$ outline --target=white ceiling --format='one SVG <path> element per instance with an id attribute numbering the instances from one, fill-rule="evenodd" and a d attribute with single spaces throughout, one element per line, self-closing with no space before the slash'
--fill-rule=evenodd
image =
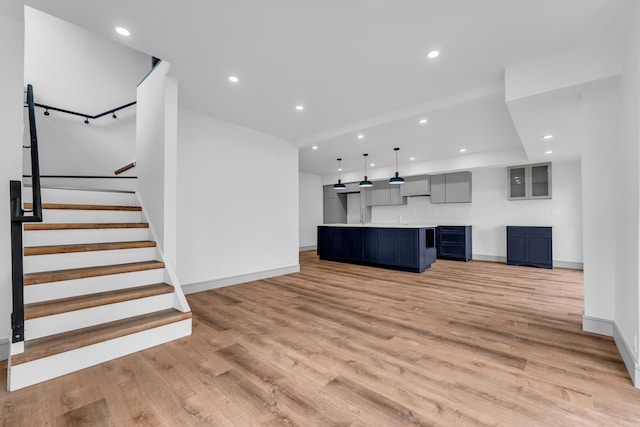
<path id="1" fill-rule="evenodd" d="M 394 161 L 393 147 L 401 147 L 399 159 L 402 165 L 413 155 L 418 162 L 455 158 L 463 146 L 467 154 L 511 150 L 522 145 L 504 101 L 504 68 L 582 45 L 620 37 L 631 0 L 233 0 L 203 1 L 114 0 L 98 2 L 75 0 L 28 0 L 24 3 L 172 63 L 172 74 L 178 79 L 182 106 L 287 139 L 300 147 L 300 171 L 325 175 L 336 174 L 336 157 L 343 157 L 345 171 L 362 169 L 362 153 L 368 152 L 375 165 L 391 166 Z M 133 34 L 126 40 L 112 32 L 115 25 L 126 26 Z M 425 56 L 431 49 L 439 49 L 442 55 L 432 60 Z M 231 84 L 227 79 L 232 73 L 240 78 L 239 84 Z M 293 109 L 299 102 L 306 107 L 301 113 Z M 429 123 L 421 127 L 416 120 L 426 117 Z M 366 136 L 361 141 L 355 137 L 359 132 Z"/>

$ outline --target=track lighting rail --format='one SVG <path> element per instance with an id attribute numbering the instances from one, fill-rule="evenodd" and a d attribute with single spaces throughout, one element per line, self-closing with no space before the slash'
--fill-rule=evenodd
<path id="1" fill-rule="evenodd" d="M 45 109 L 44 115 L 48 116 L 50 111 L 55 111 L 63 113 L 77 116 L 85 118 L 84 124 L 89 124 L 89 119 L 94 120 L 110 114 L 111 114 L 114 119 L 118 117 L 115 113 L 121 110 L 125 109 L 132 106 L 136 104 L 136 100 L 131 102 L 117 107 L 96 115 L 91 115 L 83 113 L 73 111 L 38 103 L 34 103 L 35 108 L 36 107 Z"/>

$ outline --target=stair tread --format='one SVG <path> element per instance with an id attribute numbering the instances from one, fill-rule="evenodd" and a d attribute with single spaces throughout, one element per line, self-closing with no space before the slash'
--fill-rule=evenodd
<path id="1" fill-rule="evenodd" d="M 164 268 L 164 262 L 154 260 L 152 261 L 146 261 L 130 263 L 91 267 L 87 267 L 59 270 L 30 273 L 24 275 L 24 285 L 30 285 L 84 278 L 131 272 L 147 270 Z"/>
<path id="2" fill-rule="evenodd" d="M 25 320 L 32 319 L 89 308 L 159 295 L 173 292 L 173 286 L 163 283 L 154 284 L 91 294 L 59 299 L 29 304 L 25 305 Z"/>
<path id="3" fill-rule="evenodd" d="M 142 248 L 155 247 L 157 242 L 151 241 L 129 241 L 127 242 L 117 242 L 97 243 L 75 244 L 41 246 L 25 247 L 24 250 L 24 256 L 41 255 L 66 253 L 83 252 L 109 250 Z"/>
<path id="4" fill-rule="evenodd" d="M 77 204 L 55 203 L 43 203 L 42 206 L 43 209 L 50 209 L 73 210 L 105 210 L 128 211 L 141 211 L 141 207 L 137 206 L 111 205 Z M 32 203 L 24 203 L 24 209 L 32 209 L 33 207 Z"/>
<path id="5" fill-rule="evenodd" d="M 106 323 L 37 339 L 25 342 L 25 352 L 11 356 L 11 365 L 13 366 L 84 347 L 146 330 L 191 318 L 191 312 L 183 313 L 173 308 L 152 313 Z"/>
<path id="6" fill-rule="evenodd" d="M 149 228 L 149 224 L 145 222 L 141 222 L 137 223 L 24 223 L 24 231 L 47 230 L 66 230 L 89 229 L 135 228 Z"/>

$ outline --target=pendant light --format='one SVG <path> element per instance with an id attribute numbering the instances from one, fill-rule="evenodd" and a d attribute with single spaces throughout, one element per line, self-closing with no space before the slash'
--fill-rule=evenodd
<path id="1" fill-rule="evenodd" d="M 359 183 L 359 187 L 364 188 L 372 187 L 373 185 L 372 181 L 368 180 L 367 173 L 367 158 L 368 154 L 363 154 L 364 158 L 364 163 L 365 171 L 364 180 Z"/>
<path id="2" fill-rule="evenodd" d="M 400 184 L 404 184 L 405 181 L 404 178 L 400 177 L 398 171 L 398 153 L 399 149 L 397 146 L 394 150 L 396 154 L 396 169 L 395 176 L 390 179 L 388 183 L 393 184 L 399 185 Z"/>
<path id="3" fill-rule="evenodd" d="M 337 159 L 338 163 L 338 182 L 333 186 L 334 190 L 342 190 L 346 189 L 346 185 L 342 183 L 341 182 L 341 168 L 340 163 L 342 159 L 340 158 Z"/>

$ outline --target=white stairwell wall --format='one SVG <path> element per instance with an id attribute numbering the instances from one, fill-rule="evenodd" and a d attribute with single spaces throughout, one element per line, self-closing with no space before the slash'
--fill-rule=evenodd
<path id="1" fill-rule="evenodd" d="M 138 87 L 137 97 L 138 105 L 136 148 L 136 171 L 138 178 L 138 189 L 137 194 L 145 216 L 157 240 L 158 247 L 169 265 L 176 266 L 176 211 L 177 196 L 176 192 L 177 172 L 177 82 L 168 76 L 171 65 L 163 60 Z"/>
<path id="2" fill-rule="evenodd" d="M 35 9 L 27 7 L 25 11 L 25 24 L 24 81 L 34 86 L 36 102 L 93 115 L 136 100 L 136 86 L 151 68 L 151 56 Z M 41 173 L 45 175 L 91 175 L 112 176 L 115 170 L 135 160 L 136 106 L 117 112 L 117 120 L 108 115 L 85 125 L 82 118 L 56 112 L 44 117 L 41 109 L 37 109 L 38 132 L 41 139 Z M 89 184 L 93 188 L 104 188 L 103 184 L 131 183 L 129 179 L 111 179 Z M 42 182 L 53 185 L 61 185 L 60 179 L 46 179 Z M 135 176 L 135 168 L 123 174 Z M 76 180 L 71 187 L 75 188 L 82 183 Z M 25 161 L 25 171 L 30 171 L 29 164 Z"/>
<path id="3" fill-rule="evenodd" d="M 23 57 L 24 53 L 23 42 L 24 26 L 22 20 L 22 8 L 11 8 L 7 1 L 7 5 L 0 5 L 0 52 L 2 52 L 2 66 L 0 66 L 0 142 L 0 207 L 0 243 L 0 301 L 0 359 L 7 359 L 9 352 L 9 345 L 11 334 L 11 324 L 10 319 L 12 307 L 10 227 L 9 202 L 9 180 L 21 180 L 22 171 L 23 103 L 24 99 L 23 88 Z"/>

